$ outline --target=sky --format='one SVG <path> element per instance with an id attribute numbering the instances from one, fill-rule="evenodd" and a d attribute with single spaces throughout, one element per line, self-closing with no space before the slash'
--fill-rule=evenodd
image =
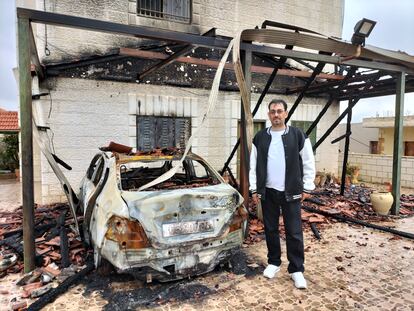
<path id="1" fill-rule="evenodd" d="M 343 38 L 349 41 L 352 36 L 354 26 L 356 22 L 365 17 L 376 21 L 377 23 L 366 43 L 372 45 L 393 50 L 402 50 L 414 56 L 414 18 L 412 18 L 414 10 L 414 0 L 345 0 L 345 8 L 343 30 Z M 13 74 L 12 69 L 16 67 L 16 42 L 15 25 L 16 21 L 15 12 L 15 0 L 0 0 L 0 107 L 9 110 L 17 110 L 18 105 L 17 92 L 17 85 Z M 360 100 L 353 110 L 353 122 L 361 122 L 363 117 L 382 116 L 390 116 L 394 114 L 395 96 L 385 96 L 372 99 Z M 405 103 L 404 108 L 406 114 L 414 114 L 414 93 L 405 95 Z M 343 110 L 347 103 L 341 103 L 341 109 Z"/>
<path id="2" fill-rule="evenodd" d="M 342 39 L 350 41 L 355 24 L 364 17 L 373 20 L 377 22 L 369 37 L 366 40 L 366 44 L 373 45 L 386 49 L 403 51 L 414 56 L 414 21 L 413 17 L 414 9 L 414 0 L 345 0 L 345 10 Z M 395 109 L 395 96 L 385 96 L 360 100 L 353 109 L 352 122 L 361 122 L 364 117 L 387 116 L 393 116 Z M 405 114 L 414 115 L 414 93 L 405 94 L 404 103 L 404 108 Z M 346 108 L 348 102 L 341 102 L 341 111 Z"/>

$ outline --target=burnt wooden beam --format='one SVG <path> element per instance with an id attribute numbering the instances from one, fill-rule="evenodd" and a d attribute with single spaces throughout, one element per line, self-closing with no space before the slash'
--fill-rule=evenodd
<path id="1" fill-rule="evenodd" d="M 243 103 L 241 101 L 240 134 L 240 183 L 239 190 L 244 199 L 245 205 L 247 208 L 249 200 L 249 163 L 250 159 L 249 154 L 247 136 L 246 127 L 246 123 L 244 107 Z M 251 73 L 252 57 L 252 53 L 248 51 L 242 51 L 242 55 L 241 62 L 243 67 L 243 71 L 247 90 L 251 90 Z M 251 92 L 249 92 L 249 96 L 251 96 Z"/>
<path id="2" fill-rule="evenodd" d="M 170 57 L 164 53 L 128 48 L 120 48 L 119 54 L 121 55 L 140 58 L 147 59 L 166 59 Z M 178 62 L 183 63 L 195 64 L 212 68 L 218 68 L 219 62 L 218 60 L 203 59 L 192 57 L 187 57 L 179 56 L 174 60 Z M 277 72 L 281 75 L 296 77 L 309 78 L 312 74 L 307 71 L 295 70 L 281 69 Z M 251 65 L 251 72 L 268 74 L 272 74 L 273 68 L 270 67 L 260 66 Z M 341 75 L 327 74 L 324 73 L 317 75 L 317 78 L 333 80 L 343 80 L 344 77 Z M 229 63 L 223 67 L 227 70 L 234 70 L 234 65 Z"/>
<path id="3" fill-rule="evenodd" d="M 345 189 L 346 169 L 348 161 L 349 148 L 350 140 L 350 135 L 346 135 L 345 140 L 345 145 L 342 169 L 340 193 L 343 197 Z M 347 115 L 347 118 L 346 133 L 351 133 L 352 110 L 352 108 L 351 107 Z M 350 100 L 348 103 L 348 107 L 350 107 L 352 102 Z"/>
<path id="4" fill-rule="evenodd" d="M 169 57 L 161 61 L 155 65 L 138 74 L 137 76 L 137 80 L 141 80 L 146 76 L 156 71 L 161 69 L 175 61 L 178 57 L 183 56 L 199 46 L 193 45 L 186 45 L 177 51 Z M 211 29 L 202 35 L 205 36 L 213 36 L 214 38 L 216 31 L 216 27 Z"/>
<path id="5" fill-rule="evenodd" d="M 327 92 L 340 85 L 341 84 L 341 80 L 335 80 L 337 81 L 332 81 L 321 83 L 317 85 L 313 85 L 309 87 L 306 91 L 306 95 L 313 94 L 313 93 L 318 94 L 320 93 Z M 347 79 L 349 85 L 350 84 L 354 82 L 367 81 L 371 77 L 377 75 L 377 72 L 372 74 L 356 75 Z M 302 91 L 304 87 L 300 87 L 294 88 L 287 90 L 286 94 L 291 95 L 296 93 L 303 92 Z"/>
<path id="6" fill-rule="evenodd" d="M 42 23 L 48 25 L 60 26 L 99 32 L 104 33 L 119 34 L 134 37 L 153 39 L 155 40 L 197 45 L 201 47 L 214 48 L 225 50 L 230 43 L 229 39 L 213 37 L 215 38 L 204 37 L 199 35 L 151 27 L 142 26 L 128 25 L 93 19 L 28 9 L 19 7 L 16 9 L 18 17 L 22 17 L 36 23 Z M 306 51 L 288 50 L 271 46 L 254 44 L 246 42 L 242 42 L 239 47 L 243 50 L 255 53 L 283 56 L 290 58 L 311 61 L 346 65 L 354 67 L 359 67 L 386 70 L 392 71 L 413 73 L 414 69 L 408 67 L 403 64 L 392 64 L 380 61 L 356 59 L 344 60 L 340 55 L 320 55 Z M 310 35 L 300 34 L 305 37 Z M 314 37 L 309 37 L 309 39 L 314 39 Z"/>
<path id="7" fill-rule="evenodd" d="M 357 103 L 360 99 L 361 95 L 360 93 L 363 93 L 365 89 L 364 89 L 354 98 L 352 100 L 348 106 L 332 125 L 331 125 L 322 137 L 317 141 L 313 147 L 314 152 L 331 133 L 345 116 L 348 114 Z M 368 85 L 364 88 L 368 89 L 372 86 L 379 77 L 379 74 L 378 77 L 372 79 Z"/>
<path id="8" fill-rule="evenodd" d="M 22 173 L 23 228 L 24 270 L 26 273 L 32 271 L 35 267 L 35 248 L 34 225 L 34 183 L 33 160 L 32 103 L 32 86 L 30 56 L 30 24 L 29 19 L 19 17 L 17 22 L 18 26 L 18 54 L 19 84 L 20 115 L 21 129 L 21 151 Z"/>
<path id="9" fill-rule="evenodd" d="M 254 117 L 263 101 L 263 100 L 270 88 L 277 74 L 279 69 L 283 66 L 287 59 L 286 57 L 282 57 L 276 62 L 275 67 L 266 84 L 254 108 L 252 112 L 252 116 Z M 221 173 L 223 176 L 225 170 L 227 169 L 239 146 L 240 142 L 240 136 L 233 148 L 231 153 L 225 163 L 222 170 L 221 169 Z M 293 49 L 293 46 L 286 46 L 287 49 Z"/>
<path id="10" fill-rule="evenodd" d="M 294 103 L 289 111 L 287 118 L 286 117 L 285 123 L 287 123 L 290 119 L 293 114 L 303 98 L 308 87 L 309 87 L 325 66 L 325 63 L 318 63 L 318 64 L 312 74 L 306 82 L 306 83 L 302 91 L 296 99 Z"/>
<path id="11" fill-rule="evenodd" d="M 309 127 L 306 132 L 306 133 L 309 137 L 310 134 L 319 122 L 321 118 L 322 118 L 329 108 L 334 100 L 335 100 L 335 96 L 331 95 L 328 101 L 323 108 L 314 121 Z M 355 74 L 356 70 L 356 68 L 351 68 L 350 70 L 345 77 L 341 82 L 336 91 L 337 94 L 341 89 L 347 85 L 349 78 L 350 78 Z"/>

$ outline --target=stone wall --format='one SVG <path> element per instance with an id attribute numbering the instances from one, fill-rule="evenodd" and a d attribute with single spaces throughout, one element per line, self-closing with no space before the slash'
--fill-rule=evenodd
<path id="1" fill-rule="evenodd" d="M 349 156 L 348 163 L 359 166 L 361 170 L 359 180 L 369 182 L 378 183 L 391 182 L 392 180 L 393 157 L 390 155 L 378 155 L 372 154 L 350 153 Z M 401 170 L 401 187 L 414 188 L 414 157 L 402 157 Z M 340 172 L 342 169 L 343 154 L 340 153 L 338 171 Z"/>
<path id="2" fill-rule="evenodd" d="M 192 134 L 199 127 L 200 119 L 207 106 L 209 90 L 149 85 L 81 79 L 55 78 L 48 81 L 48 89 L 42 89 L 41 92 L 50 92 L 51 98 L 46 96 L 34 103 L 40 113 L 43 125 L 50 127 L 53 133 L 53 143 L 57 156 L 73 167 L 73 171 L 64 171 L 75 190 L 85 173 L 91 159 L 100 147 L 114 141 L 136 147 L 136 115 L 191 117 Z M 217 105 L 194 142 L 192 151 L 204 157 L 217 169 L 221 169 L 237 140 L 237 126 L 240 116 L 240 95 L 236 92 L 220 92 Z M 42 155 L 40 162 L 34 165 L 41 169 L 42 203 L 65 200 L 57 179 Z M 335 130 L 316 153 L 317 169 L 336 172 L 337 168 L 337 144 L 333 145 L 328 143 L 337 136 Z M 322 99 L 304 98 L 291 120 L 313 121 L 326 102 Z M 338 115 L 339 104 L 332 105 L 317 127 L 317 137 L 321 136 Z M 263 104 L 256 115 L 255 120 L 265 121 L 267 127 L 267 105 Z M 260 94 L 252 94 L 252 108 L 257 101 Z M 282 96 L 291 105 L 296 97 Z M 234 173 L 237 173 L 235 156 L 231 164 Z M 275 95 L 271 95 L 264 98 L 264 103 L 269 102 Z"/>
<path id="3" fill-rule="evenodd" d="M 256 1 L 242 0 L 238 1 L 224 0 L 192 0 L 192 8 L 191 23 L 187 24 L 136 15 L 136 0 L 120 0 L 116 1 L 104 0 L 100 1 L 38 0 L 17 0 L 17 5 L 49 12 L 71 15 L 124 24 L 147 26 L 199 34 L 204 33 L 215 26 L 217 34 L 229 36 L 235 36 L 239 30 L 259 26 L 266 20 L 270 20 L 302 27 L 331 36 L 341 37 L 344 11 L 344 0 L 315 0 L 311 1 L 297 0 L 266 0 Z M 63 59 L 71 59 L 76 58 L 80 55 L 89 55 L 93 53 L 105 53 L 114 48 L 137 45 L 139 39 L 102 33 L 62 27 L 46 26 L 39 24 L 35 24 L 35 37 L 40 58 L 45 62 L 54 62 Z M 46 56 L 45 51 L 47 45 L 51 55 Z"/>

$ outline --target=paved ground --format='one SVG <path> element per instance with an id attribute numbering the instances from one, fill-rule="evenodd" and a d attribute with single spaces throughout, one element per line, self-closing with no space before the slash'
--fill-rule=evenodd
<path id="1" fill-rule="evenodd" d="M 206 275 L 189 280 L 164 284 L 145 285 L 129 276 L 115 276 L 103 277 L 93 273 L 45 308 L 45 310 L 278 310 L 414 310 L 414 241 L 370 229 L 338 223 L 334 223 L 322 231 L 322 240 L 316 241 L 309 232 L 305 234 L 306 257 L 306 276 L 308 280 L 308 290 L 295 289 L 286 270 L 287 265 L 285 261 L 276 279 L 268 280 L 261 275 L 266 261 L 266 249 L 264 241 L 245 248 L 236 256 L 231 270 L 223 268 Z M 10 276 L 0 282 L 0 306 L 8 306 L 11 296 L 19 296 L 19 289 L 9 281 L 17 276 Z M 414 218 L 407 218 L 394 223 L 397 229 L 414 232 Z"/>
<path id="2" fill-rule="evenodd" d="M 220 268 L 209 274 L 189 280 L 164 284 L 155 283 L 146 285 L 126 275 L 101 276 L 94 272 L 53 302 L 47 305 L 43 310 L 285 310 L 414 310 L 414 241 L 366 228 L 338 223 L 334 223 L 322 230 L 322 240 L 316 241 L 310 232 L 305 233 L 307 290 L 296 290 L 286 270 L 287 264 L 283 263 L 282 270 L 274 280 L 267 280 L 261 275 L 266 262 L 266 247 L 264 241 L 245 248 L 234 257 L 232 269 Z M 13 284 L 20 275 L 10 275 L 0 280 L 0 310 L 9 310 L 14 301 L 22 301 L 20 289 Z M 8 181 L 0 181 L 0 210 L 9 210 L 20 206 L 20 184 Z M 414 233 L 414 217 L 387 224 L 399 230 Z"/>
<path id="3" fill-rule="evenodd" d="M 13 179 L 3 179 L 5 180 L 0 179 L 0 211 L 13 211 L 21 205 L 22 198 L 21 200 L 21 183 Z"/>

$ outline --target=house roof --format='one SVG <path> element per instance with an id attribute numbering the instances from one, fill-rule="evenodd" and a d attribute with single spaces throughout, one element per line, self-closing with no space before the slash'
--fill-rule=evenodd
<path id="1" fill-rule="evenodd" d="M 379 117 L 363 118 L 363 127 L 370 128 L 393 128 L 395 124 L 395 117 L 393 116 L 391 117 Z M 410 115 L 408 116 L 404 116 L 403 121 L 403 126 L 406 127 L 414 127 L 414 115 Z"/>
<path id="2" fill-rule="evenodd" d="M 0 109 L 0 132 L 19 132 L 20 128 L 19 129 L 18 119 L 18 115 L 17 111 L 8 111 L 1 108 Z"/>

